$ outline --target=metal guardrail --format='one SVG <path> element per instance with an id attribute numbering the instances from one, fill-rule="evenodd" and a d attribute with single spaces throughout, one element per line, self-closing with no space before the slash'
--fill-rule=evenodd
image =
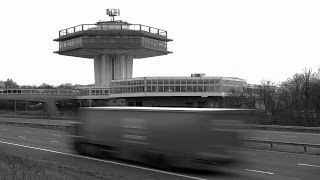
<path id="1" fill-rule="evenodd" d="M 273 125 L 266 125 L 248 124 L 242 124 L 238 126 L 242 127 L 240 128 L 250 129 L 267 130 L 283 130 L 287 131 L 304 132 L 313 132 L 320 133 L 320 127 L 314 127 L 296 126 L 291 126 Z"/>
<path id="2" fill-rule="evenodd" d="M 6 121 L 0 121 L 0 124 L 15 126 L 30 127 L 34 128 L 49 129 L 59 130 L 68 131 L 72 131 L 74 130 L 74 126 L 70 124 L 71 125 L 66 125 L 52 124 L 38 123 L 24 122 Z"/>
<path id="3" fill-rule="evenodd" d="M 304 152 L 307 152 L 307 147 L 310 148 L 310 147 L 315 148 L 320 148 L 320 144 L 310 144 L 304 143 L 288 142 L 280 141 L 264 140 L 247 139 L 243 139 L 244 143 L 245 142 L 257 143 L 270 144 L 270 148 L 273 149 L 274 149 L 274 145 L 280 145 L 295 146 L 302 147 L 304 148 Z"/>

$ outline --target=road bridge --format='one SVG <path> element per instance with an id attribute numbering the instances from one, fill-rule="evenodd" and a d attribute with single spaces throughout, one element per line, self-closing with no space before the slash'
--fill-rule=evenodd
<path id="1" fill-rule="evenodd" d="M 56 106 L 56 102 L 58 101 L 72 99 L 76 99 L 76 97 L 79 93 L 79 91 L 78 90 L 56 89 L 18 89 L 14 88 L 16 89 L 0 89 L 0 99 L 9 100 L 17 100 L 32 101 L 39 102 L 43 103 L 46 109 L 52 117 L 53 116 L 59 116 L 60 114 L 58 109 Z"/>

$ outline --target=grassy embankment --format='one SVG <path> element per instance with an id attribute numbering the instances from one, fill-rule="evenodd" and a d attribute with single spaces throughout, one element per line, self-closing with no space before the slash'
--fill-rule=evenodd
<path id="1" fill-rule="evenodd" d="M 128 178 L 118 175 L 91 171 L 89 170 L 77 169 L 77 168 L 60 165 L 56 163 L 50 162 L 42 162 L 34 160 L 28 158 L 24 158 L 14 155 L 8 153 L 0 150 L 0 180 L 42 180 L 46 179 L 47 180 L 56 180 L 60 179 L 69 180 L 89 180 L 87 179 L 100 180 L 104 179 L 111 180 L 125 180 Z"/>

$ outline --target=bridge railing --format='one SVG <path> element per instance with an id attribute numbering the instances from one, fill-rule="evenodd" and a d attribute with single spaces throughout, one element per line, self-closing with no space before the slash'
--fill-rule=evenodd
<path id="1" fill-rule="evenodd" d="M 68 96 L 75 96 L 79 95 L 79 90 L 60 89 L 0 89 L 0 95 L 51 95 Z"/>

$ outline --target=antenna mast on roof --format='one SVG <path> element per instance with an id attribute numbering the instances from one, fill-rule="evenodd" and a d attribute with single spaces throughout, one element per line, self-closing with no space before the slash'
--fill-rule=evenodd
<path id="1" fill-rule="evenodd" d="M 114 21 L 114 17 L 117 16 L 121 15 L 120 14 L 120 9 L 107 9 L 106 11 L 107 15 L 109 15 L 112 19 L 112 21 Z"/>

